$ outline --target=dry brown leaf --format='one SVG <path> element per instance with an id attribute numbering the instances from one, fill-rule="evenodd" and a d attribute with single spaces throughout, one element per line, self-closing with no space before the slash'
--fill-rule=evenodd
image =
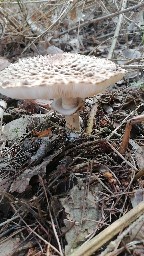
<path id="1" fill-rule="evenodd" d="M 41 132 L 34 131 L 32 132 L 33 134 L 34 135 L 40 138 L 52 135 L 52 133 L 51 128 L 49 128 L 43 131 L 39 131 Z"/>

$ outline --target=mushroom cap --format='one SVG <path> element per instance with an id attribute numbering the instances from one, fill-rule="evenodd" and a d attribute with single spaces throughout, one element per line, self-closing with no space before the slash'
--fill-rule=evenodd
<path id="1" fill-rule="evenodd" d="M 95 95 L 105 90 L 109 85 L 113 84 L 121 79 L 125 75 L 125 70 L 121 68 L 111 61 L 106 59 L 99 58 L 91 56 L 86 56 L 78 54 L 72 53 L 62 53 L 54 55 L 39 56 L 20 59 L 17 63 L 11 64 L 6 68 L 0 72 L 0 93 L 12 98 L 23 99 L 49 99 L 65 97 L 66 98 L 73 98 L 77 97 L 84 98 Z"/>

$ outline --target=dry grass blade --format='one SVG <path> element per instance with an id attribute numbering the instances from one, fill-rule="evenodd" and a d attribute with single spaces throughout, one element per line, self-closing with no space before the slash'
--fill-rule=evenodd
<path id="1" fill-rule="evenodd" d="M 112 18 L 121 14 L 135 10 L 136 10 L 143 7 L 144 5 L 144 3 L 139 3 L 141 4 L 138 4 L 123 10 L 110 14 L 104 16 L 88 21 L 84 22 L 81 24 L 79 24 L 79 28 L 83 27 L 89 24 L 90 23 L 97 23 L 105 19 L 107 19 Z M 76 26 L 72 28 L 67 31 L 62 32 L 58 35 L 60 36 L 72 31 L 78 28 L 78 26 Z"/>
<path id="2" fill-rule="evenodd" d="M 4 256 L 11 241 L 19 240 L 17 247 L 9 250 L 11 255 L 44 256 L 58 255 L 77 256 L 87 256 L 92 254 L 101 256 L 132 255 L 144 255 L 143 240 L 144 203 L 140 203 L 144 198 L 142 187 L 144 171 L 144 124 L 133 124 L 135 118 L 144 114 L 144 93 L 143 89 L 144 67 L 143 51 L 144 45 L 143 15 L 144 7 L 144 1 L 140 0 L 101 1 L 91 0 L 0 0 L 0 65 L 2 84 L 4 80 L 4 74 L 13 66 L 18 76 L 17 80 L 19 87 L 21 73 L 17 67 L 17 63 L 32 60 L 31 70 L 23 64 L 24 78 L 22 82 L 22 87 L 30 86 L 30 81 L 34 87 L 34 78 L 37 87 L 39 78 L 43 100 L 23 100 L 12 99 L 0 94 L 0 125 L 2 129 L 0 133 L 0 193 L 1 197 L 0 212 L 1 219 L 0 230 L 0 245 L 4 249 Z M 51 110 L 52 100 L 45 100 L 51 94 L 49 89 L 44 92 L 44 86 L 49 84 L 44 80 L 50 77 L 50 83 L 54 72 L 56 76 L 56 84 L 64 82 L 70 89 L 74 81 L 71 77 L 70 66 L 75 70 L 75 77 L 74 89 L 78 83 L 78 76 L 85 77 L 85 83 L 89 84 L 88 88 L 82 83 L 79 97 L 84 98 L 83 92 L 90 90 L 90 82 L 95 72 L 93 64 L 89 68 L 88 73 L 84 70 L 88 65 L 89 61 L 80 61 L 77 68 L 76 62 L 69 57 L 67 65 L 63 72 L 63 62 L 57 63 L 59 68 L 54 67 L 51 76 L 51 61 L 57 58 L 56 54 L 80 56 L 86 58 L 108 59 L 107 57 L 118 63 L 121 70 L 126 69 L 126 78 L 116 83 L 110 82 L 111 87 L 104 93 L 96 92 L 95 98 L 87 97 L 85 103 L 78 99 L 77 112 L 81 110 L 80 116 L 65 116 L 63 110 L 60 115 Z M 96 79 L 105 81 L 103 69 L 107 65 L 97 62 L 96 66 L 98 70 Z M 45 59 L 49 56 L 51 60 L 43 66 L 42 61 L 37 73 L 33 71 L 39 64 L 32 61 L 35 60 Z M 57 102 L 57 111 L 64 106 L 67 100 Z M 80 132 L 72 134 L 65 126 L 76 128 Z M 33 79 L 27 79 L 27 72 L 33 75 Z M 4 107 L 1 101 L 7 101 L 7 108 Z M 8 75 L 3 87 L 8 86 Z M 36 99 L 36 90 L 32 96 Z M 120 146 L 125 149 L 119 152 Z M 69 97 L 73 97 L 69 89 Z M 39 71 L 43 73 L 41 79 Z M 70 86 L 67 84 L 70 77 Z M 0 256 L 3 255 L 0 247 Z M 129 128 L 125 130 L 126 123 Z M 114 71 L 111 65 L 110 70 Z M 64 56 L 64 66 L 66 61 Z"/>
<path id="3" fill-rule="evenodd" d="M 132 130 L 132 125 L 140 122 L 144 121 L 144 115 L 140 115 L 142 116 L 137 116 L 129 120 L 126 125 L 125 131 L 123 136 L 121 146 L 120 144 L 119 152 L 122 154 L 124 154 L 127 148 L 130 136 L 131 128 Z"/>
<path id="4" fill-rule="evenodd" d="M 141 170 L 135 175 L 134 180 L 135 181 L 141 177 L 144 176 L 144 168 Z"/>
<path id="5" fill-rule="evenodd" d="M 121 154 L 124 154 L 127 148 L 130 136 L 130 131 L 131 133 L 132 126 L 131 122 L 127 122 L 124 134 L 122 140 L 122 142 L 120 146 L 119 151 Z"/>
<path id="6" fill-rule="evenodd" d="M 113 55 L 114 50 L 116 45 L 117 40 L 120 30 L 123 18 L 123 14 L 120 14 L 119 17 L 116 29 L 114 35 L 111 46 L 109 51 L 108 58 L 109 59 L 111 59 Z M 125 10 L 127 4 L 127 0 L 123 0 L 122 2 L 122 6 L 121 11 Z"/>
<path id="7" fill-rule="evenodd" d="M 97 104 L 95 104 L 92 108 L 90 112 L 90 113 L 87 126 L 86 131 L 86 132 L 89 136 L 92 132 L 93 128 L 94 118 L 96 114 L 97 110 Z"/>
<path id="8" fill-rule="evenodd" d="M 107 242 L 111 239 L 126 227 L 134 221 L 140 216 L 144 213 L 144 202 L 141 202 L 141 203 L 127 213 L 104 230 L 96 236 L 90 241 L 79 247 L 75 252 L 70 255 L 73 256 L 84 256 L 82 255 L 88 256 L 95 252 Z"/>
<path id="9" fill-rule="evenodd" d="M 60 253 L 61 256 L 63 256 L 63 254 L 60 242 L 58 236 L 54 222 L 50 208 L 50 206 L 46 190 L 43 180 L 41 176 L 39 176 L 40 181 L 43 187 L 47 203 L 49 211 L 49 215 L 50 215 L 52 225 L 55 236 L 57 241 Z"/>
<path id="10" fill-rule="evenodd" d="M 123 121 L 122 121 L 120 125 L 116 127 L 117 128 L 113 130 L 111 134 L 107 137 L 108 141 L 115 133 L 116 135 L 116 133 L 121 127 L 131 116 L 135 114 L 135 112 L 139 110 L 139 108 L 140 108 L 144 105 L 142 104 L 141 104 L 137 106 L 135 110 L 131 111 L 130 114 L 129 113 Z"/>
<path id="11" fill-rule="evenodd" d="M 136 228 L 137 226 L 142 228 L 142 227 L 144 223 L 144 215 L 142 215 L 134 222 L 126 229 L 119 235 L 118 236 L 116 240 L 111 242 L 110 243 L 107 247 L 105 251 L 100 254 L 100 256 L 110 256 L 114 255 L 112 256 L 118 255 L 117 252 L 120 249 L 117 249 L 123 238 L 131 232 L 131 231 L 136 229 L 136 233 L 137 232 L 137 228 Z M 121 248 L 119 248 L 123 250 L 125 248 L 123 247 Z"/>
<path id="12" fill-rule="evenodd" d="M 54 22 L 42 33 L 33 40 L 32 43 L 31 43 L 27 46 L 26 47 L 23 51 L 22 53 L 23 53 L 32 45 L 39 39 L 47 34 L 49 30 L 51 30 L 59 21 L 60 23 L 60 21 L 68 12 L 71 8 L 72 6 L 71 1 L 69 1 L 66 3 L 66 7 L 65 8 L 59 16 L 55 21 L 56 22 Z"/>

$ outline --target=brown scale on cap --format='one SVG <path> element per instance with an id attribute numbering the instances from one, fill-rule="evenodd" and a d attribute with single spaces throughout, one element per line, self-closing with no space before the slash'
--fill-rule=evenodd
<path id="1" fill-rule="evenodd" d="M 52 105 L 54 109 L 68 117 L 66 121 L 69 128 L 80 130 L 78 113 L 73 115 L 80 107 L 84 98 L 95 95 L 105 90 L 110 85 L 120 80 L 124 75 L 125 71 L 111 61 L 94 57 L 70 53 L 60 53 L 60 54 L 41 56 L 33 57 L 19 60 L 19 62 L 11 65 L 0 72 L 0 93 L 13 98 L 22 99 L 55 99 Z"/>

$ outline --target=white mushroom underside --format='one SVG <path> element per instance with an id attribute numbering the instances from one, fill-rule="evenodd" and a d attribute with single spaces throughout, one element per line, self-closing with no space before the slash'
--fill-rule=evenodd
<path id="1" fill-rule="evenodd" d="M 55 84 L 55 86 L 46 86 L 36 85 L 35 81 L 30 87 L 22 85 L 20 86 L 6 87 L 2 87 L 0 83 L 0 93 L 12 98 L 23 99 L 50 99 L 64 97 L 77 97 L 84 98 L 92 96 L 97 94 L 103 91 L 109 86 L 122 79 L 123 75 L 124 74 L 118 74 L 120 75 L 113 76 L 110 80 L 106 80 L 99 82 L 97 81 L 95 84 L 90 81 L 83 81 L 81 82 L 73 79 L 73 83 L 66 84 L 69 88 L 68 89 L 63 87 L 63 82 Z M 13 80 L 12 82 L 11 80 L 11 84 L 14 84 Z"/>
<path id="2" fill-rule="evenodd" d="M 24 99 L 45 99 L 62 98 L 60 97 L 69 98 L 73 98 L 78 97 L 83 98 L 95 95 L 100 92 L 104 91 L 109 85 L 113 84 L 121 79 L 124 75 L 125 71 L 110 61 L 105 59 L 101 59 L 94 57 L 68 53 L 64 53 L 60 54 L 44 56 L 40 56 L 19 60 L 19 62 L 11 65 L 7 68 L 0 72 L 0 93 L 13 98 Z"/>
<path id="3" fill-rule="evenodd" d="M 56 111 L 66 116 L 74 114 L 77 110 L 81 108 L 83 104 L 83 102 L 81 98 L 60 98 L 58 99 L 54 99 L 54 100 L 51 105 L 52 108 Z"/>

